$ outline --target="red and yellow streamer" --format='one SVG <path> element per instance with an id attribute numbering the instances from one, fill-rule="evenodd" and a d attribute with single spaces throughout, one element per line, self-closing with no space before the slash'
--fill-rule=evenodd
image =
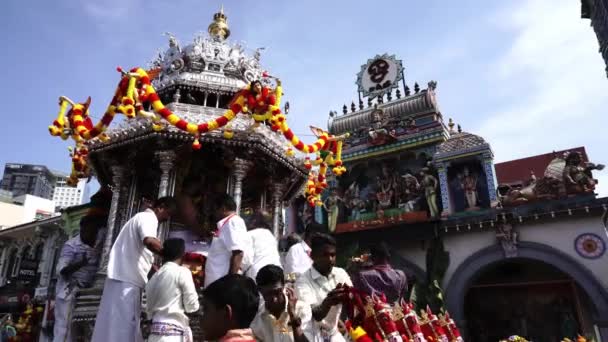
<path id="1" fill-rule="evenodd" d="M 148 72 L 141 68 L 133 68 L 128 73 L 117 67 L 122 76 L 112 99 L 100 121 L 93 125 L 89 115 L 90 97 L 85 103 L 76 103 L 65 97 L 60 97 L 60 110 L 57 118 L 49 128 L 50 135 L 61 137 L 65 140 L 71 137 L 77 145 L 72 151 L 72 173 L 69 178 L 70 184 L 75 184 L 79 178 L 90 177 L 90 172 L 86 162 L 88 151 L 86 143 L 95 137 L 105 141 L 109 139 L 105 132 L 117 113 L 125 115 L 129 119 L 141 117 L 151 120 L 153 129 L 158 131 L 163 129 L 164 124 L 168 124 L 194 136 L 193 148 L 198 150 L 202 147 L 198 139 L 201 134 L 224 128 L 223 137 L 230 140 L 235 134 L 227 125 L 240 113 L 250 115 L 256 124 L 268 122 L 273 130 L 281 132 L 294 148 L 306 154 L 318 154 L 313 163 L 308 158 L 304 165 L 311 170 L 305 192 L 310 205 L 321 205 L 320 195 L 327 186 L 326 175 L 328 166 L 337 177 L 346 171 L 341 160 L 342 142 L 349 134 L 336 137 L 325 131 L 318 128 L 311 127 L 317 138 L 315 142 L 306 144 L 289 128 L 285 114 L 281 112 L 280 105 L 282 94 L 282 87 L 279 79 L 274 91 L 258 82 L 254 82 L 237 93 L 229 104 L 228 108 L 221 116 L 203 123 L 193 123 L 182 118 L 164 105 L 153 86 Z M 290 148 L 285 152 L 292 157 L 295 152 Z M 146 104 L 151 106 L 152 113 L 144 110 Z M 318 166 L 318 171 L 313 171 L 311 166 Z"/>

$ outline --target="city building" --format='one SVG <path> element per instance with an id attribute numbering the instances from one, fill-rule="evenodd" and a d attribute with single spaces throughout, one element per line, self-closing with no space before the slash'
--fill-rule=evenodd
<path id="1" fill-rule="evenodd" d="M 599 51 L 606 63 L 606 72 L 608 77 L 608 0 L 581 0 L 581 16 L 582 18 L 591 20 L 591 24 L 597 36 L 599 44 Z"/>
<path id="2" fill-rule="evenodd" d="M 20 195 L 12 198 L 11 202 L 0 202 L 0 229 L 2 229 L 42 219 L 45 219 L 54 216 L 55 210 L 55 204 L 51 200 L 30 195 Z"/>
<path id="3" fill-rule="evenodd" d="M 56 281 L 55 267 L 62 245 L 68 238 L 62 228 L 62 216 L 56 216 L 50 218 L 18 225 L 0 231 L 0 312 L 18 314 L 22 312 L 30 299 L 36 298 L 44 300 L 49 292 L 49 287 Z"/>
<path id="4" fill-rule="evenodd" d="M 11 191 L 14 197 L 27 194 L 48 199 L 52 199 L 53 189 L 55 182 L 55 176 L 46 166 L 14 163 L 6 163 L 3 176 L 0 184 L 0 188 L 4 190 Z"/>
<path id="5" fill-rule="evenodd" d="M 54 187 L 52 200 L 55 202 L 55 206 L 60 209 L 66 208 L 71 206 L 75 206 L 83 204 L 88 197 L 88 188 L 86 179 L 82 179 L 78 182 L 76 187 L 66 185 L 67 175 L 63 175 L 58 177 Z"/>

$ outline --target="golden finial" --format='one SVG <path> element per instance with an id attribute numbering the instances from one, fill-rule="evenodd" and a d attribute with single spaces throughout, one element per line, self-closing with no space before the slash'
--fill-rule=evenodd
<path id="1" fill-rule="evenodd" d="M 213 17 L 213 22 L 208 26 L 208 31 L 211 37 L 217 40 L 223 40 L 227 39 L 230 35 L 230 30 L 227 21 L 227 17 L 224 13 L 223 3 L 219 11 L 220 12 L 215 13 Z"/>
<path id="2" fill-rule="evenodd" d="M 450 133 L 454 133 L 454 127 L 455 125 L 452 118 L 449 118 L 448 127 L 449 127 L 449 131 Z"/>

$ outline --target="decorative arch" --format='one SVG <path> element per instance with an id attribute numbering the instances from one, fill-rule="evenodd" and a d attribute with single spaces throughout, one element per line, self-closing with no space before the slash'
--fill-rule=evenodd
<path id="1" fill-rule="evenodd" d="M 603 338 L 608 338 L 608 293 L 590 270 L 566 254 L 552 247 L 542 244 L 531 242 L 518 242 L 518 258 L 541 261 L 556 268 L 572 277 L 586 293 L 593 304 L 595 313 L 594 322 L 598 327 Z M 446 303 L 449 311 L 460 327 L 467 327 L 464 315 L 464 298 L 467 291 L 474 282 L 483 269 L 506 260 L 502 249 L 499 245 L 494 245 L 476 252 L 461 263 L 454 273 L 448 284 L 446 294 Z"/>

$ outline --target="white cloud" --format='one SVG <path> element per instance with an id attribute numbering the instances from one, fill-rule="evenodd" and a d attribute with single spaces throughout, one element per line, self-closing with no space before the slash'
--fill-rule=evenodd
<path id="1" fill-rule="evenodd" d="M 490 72 L 498 87 L 510 87 L 509 102 L 497 108 L 490 109 L 486 119 L 481 122 L 477 132 L 489 139 L 497 157 L 501 161 L 577 146 L 584 145 L 598 153 L 589 153 L 595 162 L 608 162 L 608 153 L 601 147 L 591 146 L 604 131 L 608 121 L 604 114 L 608 101 L 606 95 L 608 84 L 604 71 L 603 61 L 597 52 L 597 40 L 587 21 L 580 18 L 580 2 L 565 0 L 535 0 L 526 2 L 516 2 L 520 7 L 503 9 L 491 19 L 495 28 L 512 34 L 514 38 L 506 52 L 498 60 Z M 608 195 L 607 188 L 602 186 L 600 195 Z"/>

